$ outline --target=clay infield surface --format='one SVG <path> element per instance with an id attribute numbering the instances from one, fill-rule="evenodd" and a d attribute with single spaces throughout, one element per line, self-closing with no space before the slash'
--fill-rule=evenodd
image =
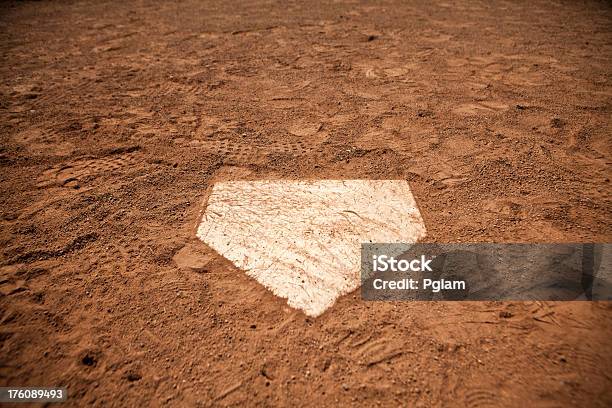
<path id="1" fill-rule="evenodd" d="M 487 1 L 271 2 L 184 1 L 43 1 L 3 2 L 0 7 L 0 385 L 67 386 L 70 405 L 119 406 L 374 406 L 610 406 L 612 402 L 612 304 L 600 302 L 363 302 L 358 291 L 341 296 L 332 307 L 314 319 L 293 308 L 195 237 L 213 183 L 237 180 L 407 180 L 432 242 L 611 242 L 612 8 L 607 2 L 537 1 Z"/>

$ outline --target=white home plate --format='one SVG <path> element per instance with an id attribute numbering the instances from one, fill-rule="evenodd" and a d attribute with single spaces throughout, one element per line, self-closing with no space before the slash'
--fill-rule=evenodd
<path id="1" fill-rule="evenodd" d="M 197 233 L 199 238 L 278 296 L 287 298 L 290 306 L 303 310 L 307 315 L 316 316 L 324 312 L 338 297 L 360 287 L 360 244 L 366 242 L 395 243 L 413 243 L 425 236 L 425 227 L 407 182 L 403 180 L 339 180 L 305 181 L 277 180 L 273 181 L 239 181 L 214 184 L 204 216 Z"/>

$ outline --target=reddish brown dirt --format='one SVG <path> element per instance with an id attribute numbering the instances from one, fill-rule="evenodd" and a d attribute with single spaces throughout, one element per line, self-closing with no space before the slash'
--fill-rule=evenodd
<path id="1" fill-rule="evenodd" d="M 609 3 L 548 2 L 456 1 L 431 5 L 429 1 L 337 2 L 322 4 L 277 1 L 222 2 L 186 0 L 161 2 L 87 1 L 2 3 L 0 24 L 1 73 L 0 103 L 1 385 L 68 386 L 71 405 L 122 406 L 302 405 L 313 406 L 363 405 L 470 406 L 610 406 L 612 402 L 612 320 L 610 303 L 493 302 L 483 303 L 363 303 L 358 293 L 348 295 L 316 320 L 297 313 L 193 237 L 211 182 L 237 178 L 401 178 L 409 180 L 433 242 L 514 242 L 609 241 L 612 235 L 610 175 L 612 78 L 612 10 Z"/>

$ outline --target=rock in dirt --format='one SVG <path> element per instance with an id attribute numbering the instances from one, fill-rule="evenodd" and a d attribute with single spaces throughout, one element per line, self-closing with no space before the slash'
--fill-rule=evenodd
<path id="1" fill-rule="evenodd" d="M 212 260 L 212 255 L 205 253 L 189 244 L 180 249 L 173 257 L 173 260 L 179 268 L 192 270 L 196 272 L 206 272 L 208 263 Z"/>

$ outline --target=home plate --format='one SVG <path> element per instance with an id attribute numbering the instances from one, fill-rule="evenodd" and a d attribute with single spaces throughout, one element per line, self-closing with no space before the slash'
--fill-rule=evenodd
<path id="1" fill-rule="evenodd" d="M 289 306 L 300 309 L 309 316 L 318 316 L 333 304 L 338 297 L 359 287 L 361 243 L 375 242 L 384 243 L 412 243 L 424 237 L 426 232 L 421 216 L 407 182 L 403 180 L 324 180 L 312 181 L 274 180 L 270 181 L 237 181 L 217 183 L 213 187 L 204 216 L 196 234 L 199 238 L 278 296 L 288 299 Z"/>

